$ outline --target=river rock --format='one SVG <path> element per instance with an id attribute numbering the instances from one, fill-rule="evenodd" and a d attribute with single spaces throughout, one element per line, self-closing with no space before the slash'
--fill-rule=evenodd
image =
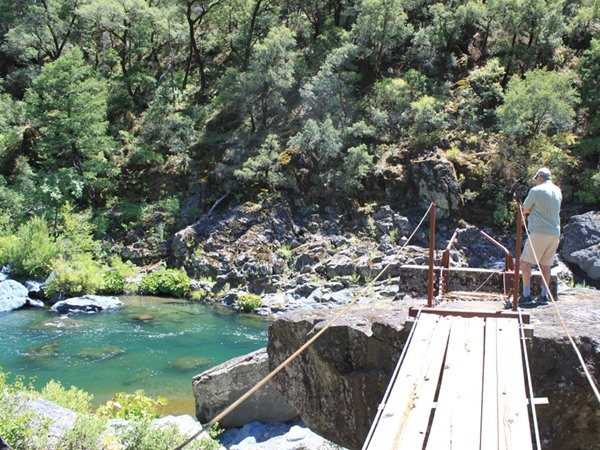
<path id="1" fill-rule="evenodd" d="M 16 281 L 8 279 L 0 282 L 0 312 L 5 312 L 21 308 L 27 303 L 28 297 L 28 291 L 26 287 Z"/>
<path id="2" fill-rule="evenodd" d="M 36 420 L 43 421 L 49 421 L 48 435 L 50 447 L 61 436 L 67 431 L 73 428 L 77 417 L 76 413 L 66 408 L 60 406 L 52 402 L 38 398 L 29 400 L 25 402 L 25 406 L 34 413 L 34 424 Z"/>
<path id="3" fill-rule="evenodd" d="M 264 348 L 248 355 L 233 359 L 195 376 L 192 381 L 192 386 L 196 404 L 196 417 L 202 423 L 208 422 L 234 402 L 268 374 L 268 357 Z M 282 397 L 270 382 L 262 387 L 238 407 L 218 423 L 225 428 L 238 427 L 253 421 L 270 422 L 289 421 L 298 417 L 298 413 Z"/>
<path id="4" fill-rule="evenodd" d="M 76 297 L 60 301 L 54 304 L 51 309 L 53 312 L 57 312 L 63 314 L 83 312 L 84 313 L 91 313 L 118 308 L 124 305 L 117 297 L 107 296 L 85 295 L 81 297 Z"/>
<path id="5" fill-rule="evenodd" d="M 591 211 L 581 215 L 573 216 L 567 225 L 563 227 L 560 255 L 565 261 L 576 265 L 584 271 L 591 278 L 595 280 L 600 280 L 600 211 Z"/>
<path id="6" fill-rule="evenodd" d="M 427 207 L 430 203 L 435 202 L 436 206 L 436 214 L 441 218 L 447 217 L 463 203 L 460 188 L 454 167 L 451 162 L 439 154 L 412 161 L 410 168 L 414 182 L 417 186 L 419 202 L 422 206 Z"/>

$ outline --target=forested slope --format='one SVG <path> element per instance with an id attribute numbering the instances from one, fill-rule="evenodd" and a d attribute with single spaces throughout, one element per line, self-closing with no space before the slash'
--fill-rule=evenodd
<path id="1" fill-rule="evenodd" d="M 331 203 L 349 210 L 374 201 L 408 206 L 413 199 L 386 192 L 379 181 L 388 169 L 436 151 L 454 163 L 467 211 L 487 211 L 479 220 L 506 226 L 513 198 L 523 196 L 537 167 L 549 166 L 565 192 L 566 203 L 593 209 L 600 203 L 600 36 L 600 7 L 596 0 L 465 0 L 440 3 L 422 0 L 0 0 L 0 209 L 4 226 L 13 229 L 33 216 L 57 219 L 60 207 L 68 202 L 76 213 L 89 210 L 97 235 L 118 235 L 151 218 L 160 225 L 159 233 L 170 232 L 202 216 L 225 193 L 238 202 L 285 195 L 315 211 Z M 199 200 L 189 207 L 192 194 Z"/>

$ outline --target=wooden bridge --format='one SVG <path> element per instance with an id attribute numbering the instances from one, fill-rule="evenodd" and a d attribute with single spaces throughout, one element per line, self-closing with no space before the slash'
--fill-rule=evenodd
<path id="1" fill-rule="evenodd" d="M 534 410 L 534 403 L 528 388 L 526 372 L 527 361 L 523 343 L 525 323 L 529 322 L 529 316 L 507 311 L 501 312 L 448 311 L 436 307 L 411 312 L 417 316 L 409 338 L 364 446 L 363 450 L 457 449 L 461 450 L 480 449 L 532 449 L 535 442 L 532 431 L 530 408 Z"/>

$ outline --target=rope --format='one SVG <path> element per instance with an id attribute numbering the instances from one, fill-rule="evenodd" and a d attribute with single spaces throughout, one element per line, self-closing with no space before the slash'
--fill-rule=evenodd
<path id="1" fill-rule="evenodd" d="M 549 297 L 561 324 L 578 358 L 591 388 L 600 404 L 600 393 L 580 352 L 556 304 L 556 302 L 545 278 L 542 275 L 542 281 L 548 293 Z M 519 209 L 519 214 L 521 214 L 522 221 L 529 241 L 531 242 L 531 237 L 524 218 L 522 206 L 520 204 Z M 533 247 L 533 246 L 531 246 L 536 263 L 541 270 L 542 267 Z"/>
<path id="2" fill-rule="evenodd" d="M 352 300 L 331 319 L 326 323 L 327 324 L 297 350 L 247 392 L 216 416 L 193 435 L 173 450 L 181 450 L 204 432 L 222 419 L 235 409 L 286 367 L 291 362 L 318 339 L 332 324 L 349 310 L 363 295 L 368 290 L 378 281 L 391 265 L 395 261 L 392 259 L 379 273 L 373 280 L 359 291 Z M 432 202 L 428 209 L 415 229 L 406 242 L 403 244 L 398 253 L 402 252 L 417 232 L 432 208 L 434 204 Z"/>
<path id="3" fill-rule="evenodd" d="M 519 328 L 522 351 L 527 383 L 529 402 L 530 405 L 536 445 L 536 450 L 542 450 L 542 448 L 539 433 L 535 403 L 533 395 L 533 388 L 526 343 L 523 320 L 521 310 L 518 310 L 519 322 Z"/>

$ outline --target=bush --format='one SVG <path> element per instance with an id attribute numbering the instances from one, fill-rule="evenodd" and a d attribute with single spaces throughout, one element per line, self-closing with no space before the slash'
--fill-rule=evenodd
<path id="1" fill-rule="evenodd" d="M 29 277 L 44 278 L 51 272 L 51 263 L 58 253 L 59 248 L 51 234 L 44 219 L 40 217 L 34 217 L 33 219 L 25 223 L 19 227 L 15 235 L 2 237 L 2 250 L 0 256 L 3 264 L 10 264 L 10 270 L 12 274 L 21 277 Z"/>
<path id="2" fill-rule="evenodd" d="M 104 417 L 126 419 L 153 419 L 159 417 L 158 407 L 167 404 L 166 400 L 160 397 L 155 399 L 145 396 L 143 390 L 137 390 L 134 394 L 118 393 L 109 401 L 98 409 L 97 414 Z"/>
<path id="3" fill-rule="evenodd" d="M 0 437 L 15 449 L 45 449 L 47 431 L 49 426 L 47 421 L 34 420 L 34 414 L 26 408 L 19 402 L 14 400 L 16 395 L 29 395 L 34 388 L 30 385 L 26 385 L 23 377 L 18 377 L 9 384 L 9 373 L 4 373 L 0 367 Z"/>
<path id="4" fill-rule="evenodd" d="M 113 295 L 121 294 L 125 291 L 126 283 L 125 279 L 118 273 L 114 271 L 109 270 L 102 274 L 103 282 L 100 291 L 102 294 Z"/>
<path id="5" fill-rule="evenodd" d="M 40 393 L 41 397 L 58 405 L 78 413 L 89 413 L 91 410 L 91 402 L 93 398 L 93 395 L 73 386 L 68 390 L 59 382 L 51 379 L 42 390 Z"/>
<path id="6" fill-rule="evenodd" d="M 103 285 L 102 268 L 99 263 L 93 260 L 92 255 L 88 254 L 81 254 L 73 257 L 71 260 L 66 260 L 62 257 L 56 260 L 53 266 L 53 275 L 47 284 L 46 289 L 47 295 L 52 296 L 58 294 L 70 294 L 74 295 L 91 294 L 98 292 Z"/>
<path id="7" fill-rule="evenodd" d="M 151 273 L 146 274 L 142 278 L 138 288 L 138 292 L 143 295 L 170 295 L 176 297 L 183 297 L 187 295 L 190 289 L 190 280 L 185 272 L 176 270 L 163 268 Z"/>
<path id="8" fill-rule="evenodd" d="M 237 302 L 242 312 L 250 312 L 255 309 L 261 306 L 262 302 L 261 297 L 257 295 L 249 293 L 245 293 L 238 298 Z"/>

